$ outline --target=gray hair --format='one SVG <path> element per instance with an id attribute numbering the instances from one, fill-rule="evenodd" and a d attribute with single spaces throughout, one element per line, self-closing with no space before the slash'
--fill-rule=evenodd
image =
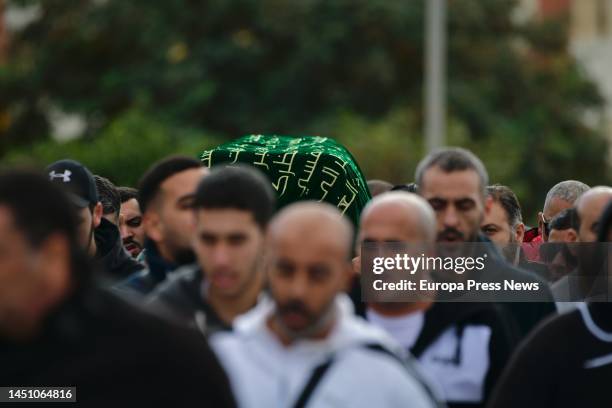
<path id="1" fill-rule="evenodd" d="M 582 182 L 574 180 L 567 180 L 558 183 L 549 190 L 546 197 L 543 210 L 546 210 L 554 198 L 562 200 L 574 205 L 579 197 L 583 195 L 590 187 Z"/>
<path id="2" fill-rule="evenodd" d="M 485 194 L 485 189 L 488 184 L 488 174 L 484 165 L 480 159 L 470 151 L 466 149 L 458 147 L 448 147 L 446 148 L 436 149 L 419 162 L 415 172 L 415 179 L 419 188 L 422 188 L 423 183 L 424 173 L 429 169 L 436 166 L 443 170 L 444 172 L 449 173 L 457 171 L 472 170 L 477 173 L 480 181 L 481 190 L 483 195 Z"/>

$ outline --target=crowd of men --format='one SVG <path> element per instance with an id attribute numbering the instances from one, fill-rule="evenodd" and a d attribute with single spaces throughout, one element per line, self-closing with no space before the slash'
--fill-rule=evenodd
<path id="1" fill-rule="evenodd" d="M 77 402 L 89 406 L 334 407 L 569 407 L 610 405 L 606 381 L 612 377 L 612 307 L 597 289 L 607 288 L 607 245 L 612 238 L 612 187 L 590 187 L 578 180 L 561 181 L 544 194 L 537 228 L 526 227 L 517 195 L 507 186 L 491 183 L 482 161 L 464 148 L 444 148 L 427 155 L 418 165 L 412 182 L 398 187 L 377 179 L 367 183 L 373 198 L 362 211 L 357 229 L 334 205 L 301 200 L 278 210 L 274 186 L 261 171 L 246 165 L 203 167 L 198 159 L 172 155 L 152 165 L 135 188 L 116 185 L 69 158 L 50 164 L 44 172 L 9 170 L 0 174 L 0 353 L 2 386 L 77 386 Z M 409 302 L 363 302 L 359 292 L 362 243 L 479 243 L 485 246 L 497 277 L 539 284 L 541 302 L 445 302 L 432 299 Z"/>

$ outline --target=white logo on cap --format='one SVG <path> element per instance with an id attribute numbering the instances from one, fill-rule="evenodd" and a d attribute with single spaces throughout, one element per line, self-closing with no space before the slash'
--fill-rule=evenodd
<path id="1" fill-rule="evenodd" d="M 56 173 L 55 170 L 51 171 L 49 174 L 51 180 L 55 179 L 56 178 L 61 178 L 64 183 L 67 183 L 71 181 L 71 180 L 70 176 L 73 175 L 71 171 L 67 169 L 62 173 Z"/>

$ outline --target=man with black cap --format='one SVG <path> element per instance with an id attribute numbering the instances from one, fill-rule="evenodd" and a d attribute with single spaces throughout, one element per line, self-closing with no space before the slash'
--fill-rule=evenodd
<path id="1" fill-rule="evenodd" d="M 77 221 L 69 200 L 61 189 L 41 174 L 13 171 L 0 174 L 0 362 L 0 384 L 21 389 L 25 386 L 54 387 L 75 387 L 70 393 L 63 392 L 65 398 L 75 398 L 80 406 L 95 407 L 134 406 L 159 407 L 235 407 L 228 381 L 216 358 L 201 335 L 187 329 L 173 328 L 151 315 L 138 310 L 104 290 L 97 289 L 90 281 L 92 267 L 77 243 Z M 68 178 L 71 174 L 82 171 L 73 166 L 60 171 Z M 50 173 L 58 174 L 57 168 Z"/>
<path id="2" fill-rule="evenodd" d="M 88 169 L 77 161 L 66 159 L 51 164 L 47 169 L 48 176 L 51 181 L 58 184 L 68 192 L 71 200 L 77 211 L 79 226 L 79 242 L 82 248 L 92 257 L 101 263 L 104 267 L 109 279 L 114 280 L 120 279 L 144 268 L 144 266 L 131 258 L 128 253 L 124 250 L 118 229 L 115 225 L 103 217 L 103 207 L 99 199 L 94 177 Z"/>

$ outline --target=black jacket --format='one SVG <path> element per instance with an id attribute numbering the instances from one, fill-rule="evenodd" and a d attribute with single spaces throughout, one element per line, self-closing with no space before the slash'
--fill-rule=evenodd
<path id="1" fill-rule="evenodd" d="M 502 307 L 506 308 L 515 319 L 518 326 L 518 341 L 523 338 L 536 326 L 544 319 L 556 313 L 556 307 L 553 296 L 548 283 L 533 273 L 515 267 L 506 261 L 489 239 L 480 234 L 477 242 L 490 243 L 489 250 L 490 259 L 494 260 L 495 264 L 496 279 L 506 279 L 530 283 L 538 283 L 540 288 L 539 295 L 540 302 L 525 302 L 503 301 L 507 299 L 499 299 L 499 303 Z"/>
<path id="2" fill-rule="evenodd" d="M 231 330 L 231 326 L 222 321 L 213 307 L 205 300 L 202 288 L 203 279 L 201 269 L 196 265 L 189 265 L 176 270 L 165 282 L 158 286 L 156 290 L 147 297 L 145 302 L 148 308 L 178 323 L 192 327 L 197 327 L 208 334 L 219 331 Z"/>
<path id="3" fill-rule="evenodd" d="M 135 293 L 141 295 L 146 295 L 150 293 L 161 283 L 166 280 L 167 276 L 180 266 L 168 261 L 162 257 L 154 242 L 147 239 L 145 245 L 143 252 L 143 257 L 146 264 L 145 268 L 132 274 L 114 287 L 117 291 L 125 293 Z"/>
<path id="4" fill-rule="evenodd" d="M 488 350 L 489 366 L 484 381 L 484 401 L 480 403 L 470 403 L 451 401 L 447 401 L 449 408 L 458 407 L 481 407 L 487 399 L 501 374 L 517 343 L 518 335 L 513 317 L 501 306 L 494 303 L 464 303 L 460 304 L 442 302 L 434 304 L 425 314 L 424 324 L 414 346 L 409 350 L 418 360 L 423 354 L 447 329 L 454 327 L 458 341 L 458 345 L 464 345 L 461 339 L 466 328 L 473 326 L 485 326 L 490 328 L 491 332 Z M 456 354 L 456 361 L 450 361 L 445 364 L 455 364 L 459 369 L 461 365 L 461 355 L 471 355 L 469 351 L 458 348 Z"/>
<path id="5" fill-rule="evenodd" d="M 124 279 L 132 274 L 145 268 L 145 266 L 132 258 L 124 248 L 118 228 L 103 217 L 100 224 L 94 231 L 94 238 L 96 243 L 97 251 L 95 258 L 100 267 L 104 269 L 105 273 L 104 277 L 112 282 Z"/>
<path id="6" fill-rule="evenodd" d="M 4 386 L 76 386 L 76 395 L 79 406 L 98 407 L 170 407 L 189 406 L 212 407 L 235 407 L 227 377 L 203 336 L 195 331 L 170 326 L 161 320 L 135 308 L 108 293 L 93 289 L 79 291 L 48 316 L 40 335 L 28 342 L 14 343 L 0 337 L 0 360 L 2 364 L 0 383 Z"/>
<path id="7" fill-rule="evenodd" d="M 582 304 L 575 310 L 547 320 L 522 343 L 503 375 L 492 397 L 489 407 L 495 408 L 533 407 L 550 408 L 591 407 L 609 407 L 612 400 L 609 387 L 612 376 L 612 318 L 612 304 L 600 302 L 588 305 Z"/>

